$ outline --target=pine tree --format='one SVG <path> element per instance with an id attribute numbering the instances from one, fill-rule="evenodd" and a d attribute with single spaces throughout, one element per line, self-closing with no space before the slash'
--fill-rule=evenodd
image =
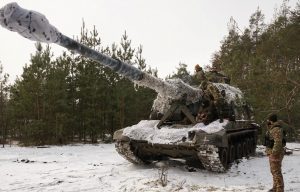
<path id="1" fill-rule="evenodd" d="M 0 131 L 2 139 L 3 148 L 6 142 L 8 127 L 8 113 L 7 109 L 8 99 L 8 93 L 9 89 L 8 82 L 8 74 L 4 73 L 2 64 L 0 62 Z"/>
<path id="2" fill-rule="evenodd" d="M 46 111 L 45 88 L 46 78 L 48 71 L 49 66 L 51 66 L 51 54 L 49 45 L 44 51 L 42 45 L 38 43 L 36 45 L 37 50 L 35 54 L 31 56 L 31 65 L 25 66 L 21 78 L 17 79 L 14 85 L 12 86 L 10 94 L 11 95 L 10 102 L 10 107 L 12 111 L 12 118 L 14 122 L 13 125 L 19 129 L 19 134 L 21 141 L 25 144 L 45 144 L 45 143 L 49 137 L 50 139 L 53 135 L 52 131 L 46 125 L 46 120 L 47 116 Z"/>
<path id="3" fill-rule="evenodd" d="M 62 144 L 74 141 L 82 141 L 95 143 L 107 133 L 113 134 L 116 130 L 133 124 L 145 118 L 149 115 L 152 103 L 156 94 L 154 91 L 143 87 L 134 87 L 134 83 L 117 74 L 99 63 L 72 52 L 65 52 L 60 56 L 54 60 L 49 46 L 44 47 L 40 44 L 36 44 L 36 52 L 31 57 L 30 63 L 24 67 L 23 75 L 15 81 L 10 90 L 9 111 L 11 134 L 22 143 L 26 145 Z M 132 48 L 131 41 L 128 37 L 126 31 L 122 37 L 120 44 L 114 43 L 110 46 L 103 47 L 101 40 L 95 26 L 91 32 L 85 28 L 84 21 L 78 41 L 96 50 L 115 58 L 136 66 L 143 71 L 150 72 L 157 76 L 157 71 L 147 67 L 146 62 L 142 55 L 142 48 L 141 44 L 136 50 Z"/>
<path id="4" fill-rule="evenodd" d="M 68 122 L 68 118 L 70 118 L 69 111 L 70 113 L 70 103 L 68 95 L 68 83 L 66 80 L 69 74 L 70 64 L 69 60 L 65 52 L 61 57 L 57 58 L 55 62 L 51 62 L 45 79 L 44 91 L 45 105 L 45 110 L 46 116 L 45 114 L 44 120 L 48 129 L 53 133 L 53 137 L 50 142 L 62 144 L 68 142 L 68 136 L 72 134 Z"/>
<path id="5" fill-rule="evenodd" d="M 192 83 L 192 79 L 191 75 L 188 71 L 187 68 L 187 64 L 181 63 L 179 63 L 179 67 L 175 68 L 178 70 L 176 72 L 172 74 L 169 78 L 175 78 L 180 79 L 186 83 L 190 84 Z"/>
<path id="6" fill-rule="evenodd" d="M 249 101 L 254 107 L 255 115 L 258 122 L 263 122 L 267 115 L 273 112 L 279 113 L 279 116 L 292 127 L 299 127 L 299 97 L 300 93 L 299 86 L 299 52 L 300 48 L 299 29 L 299 4 L 293 11 L 287 5 L 287 1 L 284 1 L 280 11 L 275 14 L 275 18 L 269 25 L 265 25 L 263 21 L 264 17 L 262 13 L 259 9 L 250 17 L 249 26 L 242 33 L 238 28 L 236 23 L 231 21 L 231 23 L 228 35 L 224 40 L 219 51 L 215 53 L 212 59 L 212 63 L 219 65 L 232 79 L 232 83 L 242 89 Z"/>

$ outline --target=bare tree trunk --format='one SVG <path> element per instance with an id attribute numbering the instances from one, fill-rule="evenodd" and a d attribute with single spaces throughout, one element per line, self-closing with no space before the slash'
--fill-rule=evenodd
<path id="1" fill-rule="evenodd" d="M 2 83 L 0 89 L 1 89 L 0 96 L 0 125 L 2 129 L 2 146 L 4 149 L 5 141 L 5 133 L 4 118 L 4 109 L 3 111 L 4 105 L 4 101 L 2 87 Z"/>
<path id="2" fill-rule="evenodd" d="M 120 117 L 120 128 L 123 128 L 124 127 L 125 117 L 125 103 L 124 99 L 125 100 L 124 96 L 121 96 L 120 99 L 120 109 L 119 113 Z"/>
<path id="3" fill-rule="evenodd" d="M 5 146 L 5 137 L 4 134 L 5 136 L 4 131 L 4 127 L 3 125 L 2 134 L 2 148 L 6 147 Z"/>

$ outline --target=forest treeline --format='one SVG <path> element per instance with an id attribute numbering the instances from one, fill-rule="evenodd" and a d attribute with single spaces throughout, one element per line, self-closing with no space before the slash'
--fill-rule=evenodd
<path id="1" fill-rule="evenodd" d="M 142 119 L 148 118 L 149 111 L 151 110 L 152 102 L 156 96 L 155 92 L 149 89 L 141 87 L 135 87 L 133 83 L 104 67 L 100 64 L 77 54 L 70 52 L 65 52 L 60 56 L 54 59 L 49 46 L 43 47 L 40 43 L 36 43 L 36 52 L 31 56 L 30 63 L 24 67 L 22 75 L 10 87 L 7 83 L 7 76 L 2 73 L 1 84 L 1 124 L 1 134 L 4 139 L 8 136 L 14 140 L 17 140 L 26 145 L 61 144 L 72 142 L 90 142 L 94 143 L 105 137 L 105 134 L 113 134 L 116 130 L 135 123 Z M 126 33 L 122 36 L 120 44 L 113 44 L 110 46 L 103 46 L 96 28 L 90 31 L 83 24 L 80 37 L 78 41 L 113 58 L 127 62 L 144 71 L 153 75 L 157 76 L 157 71 L 146 66 L 145 61 L 142 55 L 142 46 L 133 49 Z"/>
<path id="2" fill-rule="evenodd" d="M 270 24 L 265 24 L 263 12 L 258 9 L 255 13 L 251 15 L 249 22 L 249 27 L 241 31 L 238 27 L 237 23 L 232 19 L 229 25 L 229 34 L 222 43 L 220 50 L 214 54 L 211 65 L 221 68 L 231 79 L 233 84 L 239 87 L 245 94 L 247 99 L 252 105 L 254 109 L 256 120 L 261 123 L 272 113 L 277 113 L 283 122 L 283 126 L 286 127 L 290 139 L 295 135 L 300 126 L 300 6 L 299 1 L 294 10 L 287 5 L 288 1 L 283 1 L 282 6 L 275 12 L 273 20 Z"/>
<path id="3" fill-rule="evenodd" d="M 10 140 L 17 140 L 26 145 L 61 144 L 73 142 L 95 142 L 118 129 L 131 125 L 148 118 L 156 93 L 150 89 L 136 86 L 131 82 L 108 69 L 98 63 L 68 51 L 64 52 L 54 59 L 50 46 L 43 46 L 37 42 L 35 53 L 31 55 L 30 61 L 23 69 L 23 74 L 10 86 L 8 82 L 8 76 L 0 65 L 0 139 L 4 142 Z M 233 18 L 228 23 L 228 33 L 222 42 L 220 49 L 213 54 L 211 61 L 211 66 L 218 68 L 231 78 L 231 84 L 240 88 L 253 108 L 256 120 L 261 125 L 269 113 L 278 113 L 280 118 L 286 123 L 291 138 L 295 136 L 300 126 L 300 8 L 299 4 L 294 8 L 287 7 L 287 1 L 284 1 L 280 9 L 275 12 L 273 20 L 269 24 L 265 24 L 263 12 L 259 8 L 250 16 L 248 28 L 241 30 Z M 87 30 L 83 22 L 80 37 L 76 40 L 100 52 L 133 65 L 141 70 L 151 74 L 157 76 L 157 70 L 147 66 L 142 47 L 132 48 L 131 41 L 125 32 L 119 44 L 114 43 L 109 46 L 104 46 L 98 33 L 97 29 Z M 193 74 L 187 70 L 187 64 L 180 63 L 178 69 L 168 78 L 180 78 L 187 82 L 192 82 Z"/>

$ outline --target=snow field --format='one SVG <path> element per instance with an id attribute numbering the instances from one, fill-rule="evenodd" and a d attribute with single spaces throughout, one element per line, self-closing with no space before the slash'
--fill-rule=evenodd
<path id="1" fill-rule="evenodd" d="M 179 162 L 169 162 L 168 179 L 167 186 L 162 187 L 158 179 L 158 168 L 153 164 L 145 166 L 137 166 L 130 163 L 124 159 L 115 151 L 114 144 L 101 144 L 97 145 L 82 145 L 52 146 L 48 148 L 24 147 L 13 146 L 11 147 L 0 148 L 0 191 L 5 192 L 20 191 L 24 192 L 41 191 L 64 191 L 68 192 L 81 191 L 87 191 L 124 192 L 128 191 L 133 192 L 143 191 L 150 192 L 158 192 L 162 191 L 173 192 L 217 192 L 226 191 L 235 192 L 239 191 L 248 192 L 260 192 L 267 191 L 272 185 L 272 178 L 269 169 L 268 160 L 266 156 L 259 156 L 241 160 L 239 164 L 234 164 L 228 172 L 223 174 L 213 173 L 204 170 L 198 169 L 194 172 L 190 172 Z M 300 191 L 300 151 L 294 151 L 294 154 L 285 157 L 283 161 L 283 173 L 285 181 L 285 187 L 286 191 Z M 300 148 L 300 144 L 294 143 L 288 143 L 288 148 Z M 262 146 L 258 146 L 257 152 L 265 151 Z"/>

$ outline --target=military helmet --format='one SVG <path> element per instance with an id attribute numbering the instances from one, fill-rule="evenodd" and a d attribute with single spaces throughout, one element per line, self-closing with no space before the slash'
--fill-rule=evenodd
<path id="1" fill-rule="evenodd" d="M 197 72 L 202 70 L 202 69 L 199 64 L 196 64 L 195 67 L 195 71 Z"/>

